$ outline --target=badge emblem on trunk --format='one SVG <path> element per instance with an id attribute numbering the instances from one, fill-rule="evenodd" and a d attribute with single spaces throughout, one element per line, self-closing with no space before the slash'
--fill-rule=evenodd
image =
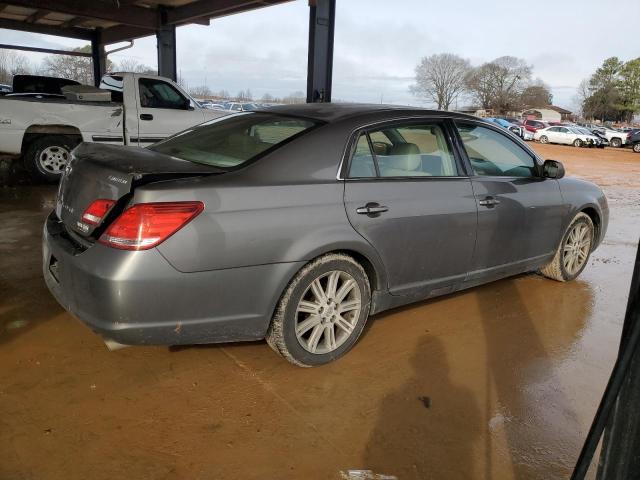
<path id="1" fill-rule="evenodd" d="M 88 233 L 89 229 L 89 226 L 79 221 L 77 221 L 76 224 L 77 228 L 84 233 Z"/>

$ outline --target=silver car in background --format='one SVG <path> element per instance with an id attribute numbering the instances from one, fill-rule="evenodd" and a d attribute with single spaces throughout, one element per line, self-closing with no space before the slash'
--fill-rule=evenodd
<path id="1" fill-rule="evenodd" d="M 410 108 L 358 105 L 314 104 L 276 107 L 230 115 L 187 130 L 145 149 L 89 144 L 79 145 L 61 181 L 56 206 L 44 225 L 43 271 L 48 287 L 62 305 L 103 336 L 123 344 L 187 344 L 266 339 L 274 350 L 298 366 L 315 366 L 337 359 L 355 344 L 370 314 L 533 270 L 559 281 L 573 280 L 585 267 L 590 254 L 605 236 L 609 207 L 601 190 L 589 182 L 565 177 L 561 163 L 542 159 L 521 140 L 500 127 L 467 115 Z"/>

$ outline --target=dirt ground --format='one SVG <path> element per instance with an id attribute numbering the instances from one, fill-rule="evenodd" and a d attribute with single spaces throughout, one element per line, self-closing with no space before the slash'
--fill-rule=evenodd
<path id="1" fill-rule="evenodd" d="M 607 190 L 612 216 L 607 237 L 578 281 L 562 284 L 532 274 L 506 280 L 376 316 L 357 345 L 343 360 L 317 369 L 295 368 L 276 356 L 264 342 L 184 348 L 138 347 L 109 352 L 99 338 L 57 305 L 44 286 L 40 271 L 40 232 L 44 217 L 53 207 L 55 187 L 37 186 L 0 187 L 0 480 L 145 479 L 338 479 L 350 469 L 366 469 L 403 479 L 524 479 L 568 478 L 615 359 L 640 227 L 640 155 L 628 151 L 579 149 L 565 146 L 535 145 L 544 156 L 564 162 L 568 173 L 595 181 Z"/>

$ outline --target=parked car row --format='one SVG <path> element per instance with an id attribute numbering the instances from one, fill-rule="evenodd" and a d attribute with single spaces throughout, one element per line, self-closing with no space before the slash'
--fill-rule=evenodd
<path id="1" fill-rule="evenodd" d="M 563 126 L 549 126 L 549 127 L 537 129 L 534 135 L 534 139 L 544 144 L 549 143 L 572 145 L 576 147 L 604 147 L 600 138 L 589 131 L 585 129 L 580 129 L 575 127 Z"/>
<path id="2" fill-rule="evenodd" d="M 564 122 L 548 122 L 536 119 L 525 119 L 521 121 L 514 119 L 497 119 L 491 118 L 486 120 L 494 122 L 508 122 L 512 131 L 517 127 L 521 127 L 523 132 L 522 138 L 527 139 L 527 131 L 532 134 L 532 139 L 545 143 L 554 143 L 572 145 L 579 147 L 594 147 L 603 148 L 607 146 L 618 148 L 625 146 L 631 146 L 635 152 L 640 152 L 638 133 L 640 129 L 619 129 L 597 124 L 579 124 Z"/>

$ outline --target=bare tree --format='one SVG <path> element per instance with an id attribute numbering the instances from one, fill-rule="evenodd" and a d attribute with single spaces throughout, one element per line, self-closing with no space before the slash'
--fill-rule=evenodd
<path id="1" fill-rule="evenodd" d="M 75 80 L 84 84 L 93 84 L 93 72 L 92 61 L 90 57 L 85 57 L 62 55 L 53 55 L 46 58 L 43 63 L 43 69 L 49 75 Z M 75 52 L 91 53 L 91 46 L 87 46 L 74 49 Z M 113 71 L 113 63 L 107 59 L 107 71 Z"/>
<path id="2" fill-rule="evenodd" d="M 589 83 L 589 79 L 583 79 L 580 83 L 576 89 L 576 93 L 572 98 L 572 107 L 578 116 L 584 118 L 585 116 L 584 106 L 586 101 L 590 96 Z"/>
<path id="3" fill-rule="evenodd" d="M 147 65 L 141 63 L 137 60 L 133 58 L 125 58 L 116 64 L 115 69 L 122 72 L 129 72 L 146 74 L 155 75 L 157 74 L 157 70 Z"/>
<path id="4" fill-rule="evenodd" d="M 295 91 L 288 95 L 282 99 L 283 103 L 288 104 L 294 104 L 305 103 L 306 101 L 306 95 L 301 91 Z"/>
<path id="5" fill-rule="evenodd" d="M 0 83 L 10 84 L 14 75 L 30 73 L 34 70 L 32 67 L 26 56 L 9 50 L 0 49 Z"/>
<path id="6" fill-rule="evenodd" d="M 498 113 L 504 113 L 520 109 L 522 105 L 521 100 L 524 89 L 529 85 L 531 78 L 531 68 L 524 60 L 509 56 L 504 56 L 482 65 L 472 70 L 467 79 L 467 87 L 477 102 L 485 109 L 492 109 Z"/>
<path id="7" fill-rule="evenodd" d="M 415 95 L 424 97 L 436 103 L 438 109 L 448 110 L 457 97 L 466 89 L 465 79 L 471 67 L 469 61 L 453 54 L 443 53 L 423 58 L 415 69 L 415 84 L 410 87 L 410 91 Z"/>
<path id="8" fill-rule="evenodd" d="M 196 98 L 208 98 L 212 97 L 212 93 L 208 86 L 202 85 L 203 86 L 199 86 L 193 87 L 188 90 L 189 94 Z"/>
<path id="9" fill-rule="evenodd" d="M 521 95 L 521 103 L 523 107 L 543 107 L 552 104 L 553 98 L 550 88 L 539 79 L 536 79 L 536 81 L 524 89 Z"/>

